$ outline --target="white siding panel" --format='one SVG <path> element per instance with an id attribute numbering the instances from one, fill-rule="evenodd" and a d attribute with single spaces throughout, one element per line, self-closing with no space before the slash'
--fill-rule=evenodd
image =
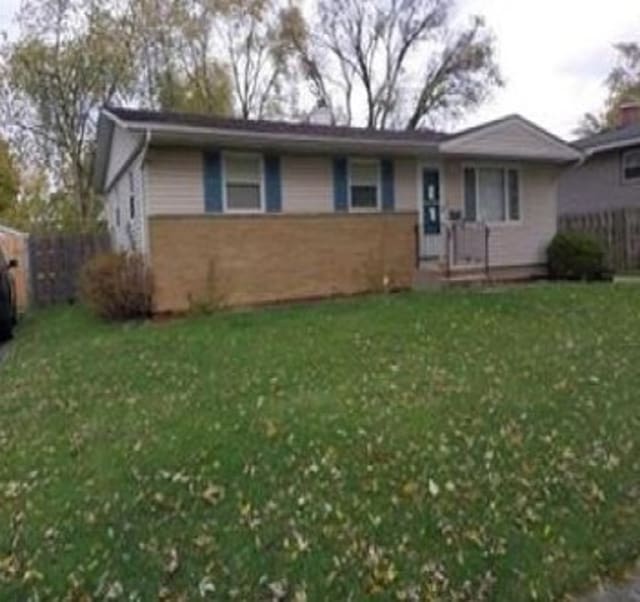
<path id="1" fill-rule="evenodd" d="M 135 150 L 142 140 L 142 134 L 134 134 L 116 125 L 114 129 L 113 137 L 106 180 L 107 185 L 109 185 Z"/>
<path id="2" fill-rule="evenodd" d="M 204 212 L 203 160 L 201 151 L 187 149 L 155 147 L 149 150 L 146 161 L 148 190 L 146 195 L 149 215 L 186 214 L 199 214 Z M 284 213 L 334 213 L 333 189 L 333 168 L 332 157 L 317 155 L 301 156 L 281 155 L 282 209 Z M 394 185 L 396 209 L 400 211 L 418 211 L 417 158 L 394 159 Z"/>
<path id="3" fill-rule="evenodd" d="M 122 176 L 111 190 L 107 196 L 107 217 L 112 243 L 117 250 L 126 251 L 146 252 L 145 245 L 145 230 L 146 220 L 144 214 L 144 175 L 141 163 L 138 158 Z M 134 216 L 131 218 L 130 203 L 131 192 L 129 174 L 133 175 L 133 196 L 135 207 Z M 120 213 L 120 225 L 117 224 L 116 215 L 117 208 Z"/>
<path id="4" fill-rule="evenodd" d="M 148 171 L 147 177 L 148 185 L 147 197 L 148 211 L 149 215 L 184 214 L 199 214 L 204 212 L 203 156 L 201 151 L 188 149 L 160 148 L 154 148 L 148 153 L 146 166 Z"/>
<path id="5" fill-rule="evenodd" d="M 333 184 L 332 161 L 331 157 L 313 156 L 283 156 L 281 160 L 283 195 L 283 211 L 290 213 L 316 213 L 333 212 Z M 394 163 L 394 185 L 396 209 L 403 211 L 417 211 L 417 182 L 416 167 L 417 163 L 415 159 L 397 159 Z"/>
<path id="6" fill-rule="evenodd" d="M 561 159 L 569 160 L 578 158 L 577 153 L 568 147 L 521 121 L 516 119 L 512 119 L 460 137 L 447 142 L 442 145 L 443 150 L 454 153 L 519 158 L 536 158 Z"/>
<path id="7" fill-rule="evenodd" d="M 397 211 L 418 211 L 418 184 L 417 163 L 417 159 L 396 159 L 394 167 L 395 205 Z"/>
<path id="8" fill-rule="evenodd" d="M 332 161 L 330 157 L 314 156 L 281 156 L 282 195 L 282 211 L 288 213 L 318 213 L 333 212 L 333 186 Z"/>
<path id="9" fill-rule="evenodd" d="M 523 163 L 516 166 L 520 170 L 521 184 L 521 205 L 522 219 L 520 223 L 492 225 L 490 236 L 490 262 L 492 266 L 520 266 L 546 263 L 546 248 L 556 232 L 557 224 L 557 192 L 558 182 L 562 169 L 557 166 L 528 163 Z M 448 161 L 445 167 L 446 179 L 446 204 L 449 209 L 464 209 L 463 169 L 464 161 Z"/>

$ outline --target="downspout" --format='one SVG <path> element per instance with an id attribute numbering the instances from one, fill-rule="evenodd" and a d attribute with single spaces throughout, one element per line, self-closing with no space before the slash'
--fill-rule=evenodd
<path id="1" fill-rule="evenodd" d="M 150 257 L 150 252 L 148 236 L 148 223 L 147 200 L 147 191 L 148 185 L 147 168 L 145 164 L 147 154 L 151 139 L 151 131 L 148 127 L 145 131 L 145 135 L 144 144 L 141 151 L 140 156 L 142 179 L 142 205 L 141 209 L 142 215 L 142 245 L 143 253 L 148 261 Z"/>

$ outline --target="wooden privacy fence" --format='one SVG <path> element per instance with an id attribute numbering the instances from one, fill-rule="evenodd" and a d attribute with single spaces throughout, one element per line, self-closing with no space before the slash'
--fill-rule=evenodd
<path id="1" fill-rule="evenodd" d="M 110 239 L 107 232 L 86 234 L 62 234 L 30 235 L 28 240 L 29 252 L 29 263 L 31 286 L 31 303 L 40 306 L 61 302 L 68 302 L 76 299 L 78 291 L 78 282 L 81 270 L 85 263 L 96 254 L 110 250 Z"/>
<path id="2" fill-rule="evenodd" d="M 582 214 L 575 214 L 559 216 L 559 231 L 576 231 L 591 235 L 599 241 L 604 248 L 609 266 L 616 271 L 634 270 L 640 268 L 640 208 L 625 208 Z"/>
<path id="3" fill-rule="evenodd" d="M 18 263 L 17 268 L 11 272 L 15 282 L 18 311 L 22 313 L 27 309 L 29 298 L 29 271 L 28 234 L 16 230 L 5 226 L 0 225 L 0 245 L 7 260 L 15 259 Z"/>

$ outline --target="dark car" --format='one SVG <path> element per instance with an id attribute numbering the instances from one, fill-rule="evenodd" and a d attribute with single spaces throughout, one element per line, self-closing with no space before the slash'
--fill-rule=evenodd
<path id="1" fill-rule="evenodd" d="M 17 262 L 14 260 L 7 261 L 0 247 L 0 341 L 4 341 L 10 339 L 13 333 L 13 329 L 17 320 L 17 313 L 15 287 L 13 276 L 10 273 L 13 268 L 17 267 Z"/>

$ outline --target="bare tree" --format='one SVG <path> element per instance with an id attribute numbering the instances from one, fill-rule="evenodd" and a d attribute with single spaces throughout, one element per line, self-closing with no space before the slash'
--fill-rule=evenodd
<path id="1" fill-rule="evenodd" d="M 216 29 L 225 42 L 224 51 L 231 76 L 235 108 L 242 118 L 260 118 L 284 113 L 294 87 L 298 65 L 292 38 L 302 39 L 305 29 L 302 14 L 296 5 L 282 5 L 276 0 L 232 0 L 217 22 Z"/>
<path id="2" fill-rule="evenodd" d="M 337 121 L 355 122 L 355 107 L 364 104 L 366 111 L 365 126 L 372 128 L 405 127 L 411 129 L 417 128 L 427 120 L 457 118 L 464 112 L 480 104 L 494 88 L 502 83 L 495 59 L 494 39 L 481 18 L 474 18 L 467 28 L 457 29 L 452 26 L 453 0 L 373 0 L 367 3 L 356 0 L 320 0 L 314 27 L 307 37 L 295 40 L 300 58 L 315 95 L 330 107 Z"/>
<path id="3" fill-rule="evenodd" d="M 223 114 L 234 113 L 244 118 L 253 118 L 286 112 L 286 103 L 293 92 L 299 65 L 295 58 L 290 36 L 302 29 L 303 17 L 298 8 L 281 0 L 129 0 L 131 17 L 136 33 L 138 60 L 142 76 L 139 88 L 145 104 L 164 108 L 191 110 Z"/>

